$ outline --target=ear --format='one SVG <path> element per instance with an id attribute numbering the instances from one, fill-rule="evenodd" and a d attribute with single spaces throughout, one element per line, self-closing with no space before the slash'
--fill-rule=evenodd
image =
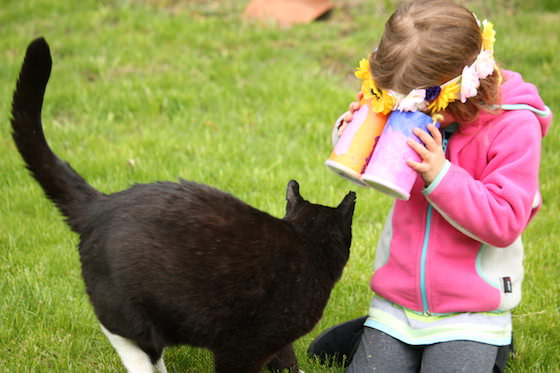
<path id="1" fill-rule="evenodd" d="M 355 206 L 356 200 L 356 193 L 351 191 L 346 195 L 338 206 L 337 209 L 341 212 L 343 216 L 347 218 L 351 221 L 353 214 Z"/>
<path id="2" fill-rule="evenodd" d="M 303 199 L 300 194 L 299 191 L 299 185 L 296 180 L 291 180 L 287 185 L 287 189 L 286 196 L 287 204 L 286 211 L 288 212 Z"/>

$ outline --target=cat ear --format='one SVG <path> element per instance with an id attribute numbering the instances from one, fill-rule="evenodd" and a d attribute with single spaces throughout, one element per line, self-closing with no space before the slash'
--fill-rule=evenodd
<path id="1" fill-rule="evenodd" d="M 287 191 L 286 195 L 287 203 L 287 211 L 288 211 L 299 202 L 303 199 L 302 198 L 299 192 L 299 185 L 296 180 L 291 180 L 287 185 Z"/>
<path id="2" fill-rule="evenodd" d="M 355 206 L 356 200 L 356 193 L 351 191 L 344 198 L 338 206 L 337 209 L 342 212 L 342 213 L 345 217 L 352 218 Z"/>

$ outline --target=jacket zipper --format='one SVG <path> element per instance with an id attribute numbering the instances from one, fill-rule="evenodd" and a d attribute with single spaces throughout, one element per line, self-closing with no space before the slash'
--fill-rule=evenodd
<path id="1" fill-rule="evenodd" d="M 426 278 L 426 264 L 429 240 L 431 225 L 431 220 L 432 216 L 433 208 L 429 203 L 426 215 L 426 226 L 423 243 L 420 262 L 420 287 L 423 310 L 424 314 L 429 316 L 431 314 L 427 297 Z M 442 146 L 444 154 L 446 154 L 447 147 L 450 136 L 456 131 L 457 127 L 454 124 L 450 126 L 449 130 L 444 129 L 443 134 Z"/>
<path id="2" fill-rule="evenodd" d="M 424 315 L 430 315 L 429 307 L 427 298 L 426 279 L 426 266 L 427 250 L 429 241 L 429 237 L 431 225 L 432 207 L 431 205 L 428 205 L 426 221 L 426 226 L 421 255 L 420 272 L 420 286 L 423 309 Z"/>

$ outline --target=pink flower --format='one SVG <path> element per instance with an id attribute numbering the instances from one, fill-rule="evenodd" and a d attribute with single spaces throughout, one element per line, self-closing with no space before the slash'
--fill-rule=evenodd
<path id="1" fill-rule="evenodd" d="M 483 50 L 478 56 L 475 62 L 475 68 L 479 79 L 483 79 L 492 74 L 494 70 L 495 66 L 495 61 L 493 57 L 491 51 Z"/>
<path id="2" fill-rule="evenodd" d="M 460 98 L 462 103 L 466 103 L 466 99 L 477 95 L 477 89 L 480 84 L 478 75 L 475 69 L 474 65 L 472 66 L 465 66 L 462 73 L 461 80 Z"/>

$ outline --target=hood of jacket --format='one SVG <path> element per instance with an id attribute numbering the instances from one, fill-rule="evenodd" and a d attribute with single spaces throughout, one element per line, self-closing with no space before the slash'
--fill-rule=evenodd
<path id="1" fill-rule="evenodd" d="M 519 110 L 526 109 L 531 111 L 539 123 L 541 130 L 542 137 L 546 135 L 551 125 L 552 115 L 551 111 L 546 105 L 540 96 L 535 85 L 524 81 L 520 73 L 507 70 L 502 70 L 504 81 L 501 86 L 501 109 L 506 110 Z M 488 112 L 481 112 L 477 119 L 472 122 L 466 123 L 464 128 L 468 131 L 478 127 L 495 118 L 495 114 Z"/>

